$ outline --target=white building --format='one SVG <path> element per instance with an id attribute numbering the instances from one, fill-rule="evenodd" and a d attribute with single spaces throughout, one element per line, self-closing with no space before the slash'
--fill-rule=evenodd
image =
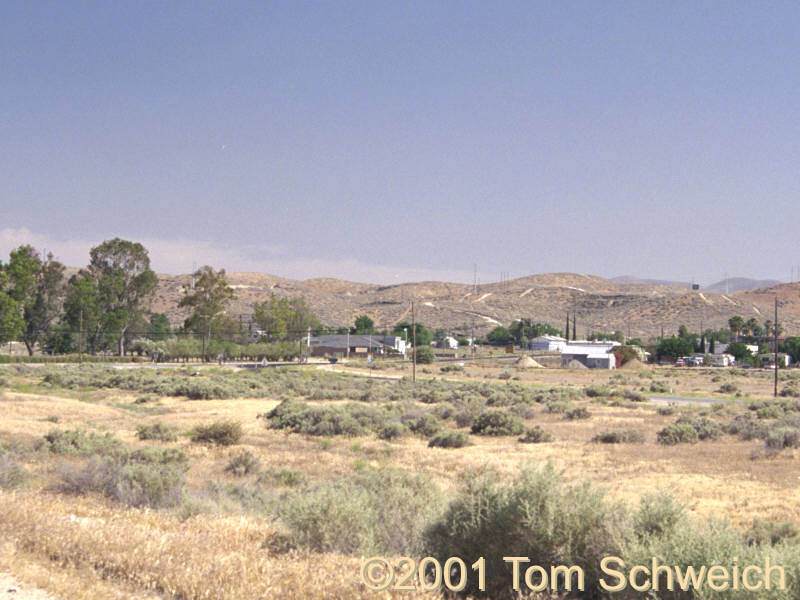
<path id="1" fill-rule="evenodd" d="M 545 335 L 532 339 L 530 342 L 530 349 L 536 351 L 555 351 L 562 352 L 568 343 L 566 339 L 561 337 L 549 335 Z"/>

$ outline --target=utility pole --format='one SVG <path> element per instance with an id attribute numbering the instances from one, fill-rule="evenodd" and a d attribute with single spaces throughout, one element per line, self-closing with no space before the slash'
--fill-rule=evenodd
<path id="1" fill-rule="evenodd" d="M 416 335 L 415 312 L 415 307 L 413 299 L 412 302 L 412 345 L 413 343 L 412 352 L 412 380 L 415 384 L 416 380 Z"/>
<path id="2" fill-rule="evenodd" d="M 82 363 L 82 339 L 83 317 L 83 310 L 82 307 L 80 311 L 79 324 L 78 340 L 79 354 L 79 363 L 83 364 Z"/>
<path id="3" fill-rule="evenodd" d="M 774 385 L 774 397 L 777 398 L 778 392 L 778 343 L 777 339 L 778 331 L 778 299 L 776 294 L 775 298 L 774 311 L 774 356 L 775 362 Z"/>

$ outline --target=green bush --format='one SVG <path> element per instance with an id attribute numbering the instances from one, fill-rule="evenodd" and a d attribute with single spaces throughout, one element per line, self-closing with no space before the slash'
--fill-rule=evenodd
<path id="1" fill-rule="evenodd" d="M 674 415 L 677 410 L 677 406 L 671 403 L 665 406 L 659 406 L 656 410 L 657 414 L 664 416 L 669 416 Z"/>
<path id="2" fill-rule="evenodd" d="M 764 423 L 754 420 L 750 414 L 742 414 L 733 418 L 726 428 L 727 433 L 734 435 L 738 435 L 742 440 L 765 439 L 768 431 L 768 426 Z"/>
<path id="3" fill-rule="evenodd" d="M 572 404 L 568 401 L 560 400 L 555 400 L 547 402 L 545 410 L 549 413 L 560 414 L 564 414 L 572 408 Z"/>
<path id="4" fill-rule="evenodd" d="M 289 537 L 294 545 L 309 551 L 367 555 L 384 554 L 415 556 L 420 555 L 424 530 L 440 511 L 443 505 L 442 496 L 436 485 L 426 476 L 389 468 L 378 470 L 365 469 L 348 477 L 307 487 L 287 495 L 280 505 L 280 515 L 289 530 Z"/>
<path id="5" fill-rule="evenodd" d="M 453 448 L 460 448 L 473 444 L 466 433 L 459 431 L 441 431 L 433 436 L 429 441 L 428 446 L 430 447 Z"/>
<path id="6" fill-rule="evenodd" d="M 624 428 L 603 432 L 596 435 L 592 438 L 593 442 L 612 444 L 621 443 L 640 443 L 644 442 L 644 436 L 642 432 L 632 428 Z"/>
<path id="7" fill-rule="evenodd" d="M 400 422 L 393 422 L 382 428 L 378 433 L 378 438 L 384 440 L 388 441 L 402 438 L 409 434 L 408 428 Z"/>
<path id="8" fill-rule="evenodd" d="M 444 514 L 427 530 L 425 553 L 443 562 L 450 557 L 460 557 L 468 566 L 479 557 L 485 557 L 486 593 L 491 598 L 515 598 L 512 588 L 512 565 L 503 560 L 503 556 L 522 556 L 530 558 L 530 564 L 547 565 L 573 565 L 584 569 L 586 586 L 590 593 L 581 598 L 597 598 L 600 560 L 606 556 L 620 556 L 624 517 L 605 497 L 603 492 L 587 484 L 571 486 L 550 465 L 538 470 L 525 468 L 509 487 L 500 486 L 493 475 L 485 471 L 471 472 L 465 476 L 461 490 Z M 469 577 L 465 594 L 484 595 L 477 587 L 477 578 Z M 559 589 L 565 589 L 561 580 Z"/>
<path id="9" fill-rule="evenodd" d="M 695 443 L 699 441 L 698 433 L 692 425 L 685 423 L 673 423 L 660 430 L 657 435 L 657 440 L 660 444 L 667 445 L 674 445 L 680 443 Z"/>
<path id="10" fill-rule="evenodd" d="M 588 397 L 604 397 L 609 396 L 613 394 L 613 388 L 607 385 L 597 384 L 592 384 L 584 388 L 583 393 Z"/>
<path id="11" fill-rule="evenodd" d="M 290 487 L 298 486 L 303 483 L 305 479 L 302 473 L 295 469 L 284 468 L 278 469 L 273 467 L 269 467 L 260 473 L 257 479 L 258 485 L 280 485 Z"/>
<path id="12" fill-rule="evenodd" d="M 792 427 L 778 427 L 768 431 L 766 437 L 765 441 L 768 448 L 780 450 L 787 448 L 796 448 L 800 447 L 800 429 Z"/>
<path id="13" fill-rule="evenodd" d="M 177 441 L 177 435 L 174 430 L 174 429 L 160 422 L 149 424 L 137 425 L 137 437 L 141 440 L 155 440 L 167 442 L 172 442 Z"/>
<path id="14" fill-rule="evenodd" d="M 782 406 L 775 404 L 769 404 L 756 409 L 756 416 L 760 419 L 778 419 L 784 416 L 785 412 Z"/>
<path id="15" fill-rule="evenodd" d="M 207 425 L 199 425 L 194 428 L 191 438 L 192 442 L 204 443 L 208 443 L 225 446 L 237 444 L 241 439 L 243 435 L 243 431 L 241 423 L 235 421 L 225 420 L 221 420 Z"/>
<path id="16" fill-rule="evenodd" d="M 256 456 L 247 450 L 243 450 L 232 456 L 229 461 L 224 470 L 236 476 L 242 476 L 254 473 L 260 468 L 260 461 L 257 456 Z"/>
<path id="17" fill-rule="evenodd" d="M 9 490 L 14 489 L 22 485 L 27 477 L 27 473 L 20 463 L 9 453 L 0 451 L 0 489 L 5 490 Z"/>
<path id="18" fill-rule="evenodd" d="M 724 431 L 720 424 L 705 417 L 697 418 L 689 416 L 682 416 L 677 419 L 676 424 L 687 424 L 694 428 L 698 435 L 698 440 L 713 440 L 717 439 L 723 435 Z"/>
<path id="19" fill-rule="evenodd" d="M 49 451 L 54 454 L 74 455 L 111 454 L 122 449 L 122 442 L 109 433 L 102 436 L 93 432 L 86 432 L 80 429 L 68 430 L 52 429 L 37 443 L 37 449 Z"/>
<path id="20" fill-rule="evenodd" d="M 115 456 L 92 456 L 82 469 L 71 465 L 63 465 L 61 471 L 62 489 L 69 493 L 77 493 L 98 492 L 130 506 L 147 506 L 156 508 L 174 506 L 181 502 L 184 483 L 184 474 L 187 468 L 187 459 L 182 452 L 170 449 L 162 450 L 151 448 L 128 453 L 121 453 Z"/>
<path id="21" fill-rule="evenodd" d="M 790 542 L 796 545 L 800 539 L 800 529 L 797 524 L 791 521 L 778 522 L 771 520 L 755 518 L 751 527 L 744 535 L 744 541 L 749 545 L 762 546 L 769 545 L 773 546 L 785 542 Z"/>
<path id="22" fill-rule="evenodd" d="M 471 430 L 473 434 L 495 436 L 518 435 L 524 431 L 524 426 L 521 420 L 513 414 L 499 410 L 490 410 L 479 415 L 472 424 Z"/>
<path id="23" fill-rule="evenodd" d="M 433 349 L 429 346 L 422 345 L 415 349 L 414 352 L 416 359 L 416 364 L 430 364 L 434 362 L 435 358 L 435 354 Z"/>
<path id="24" fill-rule="evenodd" d="M 442 422 L 432 414 L 428 413 L 420 414 L 410 413 L 402 416 L 401 420 L 411 433 L 423 437 L 430 437 L 434 435 L 442 429 Z"/>
<path id="25" fill-rule="evenodd" d="M 565 418 L 572 420 L 583 420 L 591 418 L 591 414 L 586 407 L 578 407 L 568 411 L 565 415 Z"/>
<path id="26" fill-rule="evenodd" d="M 360 404 L 349 404 L 338 406 L 312 406 L 308 404 L 291 400 L 285 400 L 270 412 L 259 416 L 267 421 L 269 428 L 290 430 L 291 432 L 322 436 L 343 435 L 348 436 L 362 435 L 368 431 L 378 431 L 390 423 L 390 419 L 397 418 L 382 407 Z"/>
<path id="27" fill-rule="evenodd" d="M 553 436 L 538 425 L 535 426 L 526 430 L 524 435 L 518 440 L 521 443 L 545 443 L 553 441 Z"/>
<path id="28" fill-rule="evenodd" d="M 657 382 L 653 381 L 649 387 L 649 391 L 655 393 L 671 393 L 671 389 L 666 383 L 662 382 Z"/>
<path id="29" fill-rule="evenodd" d="M 736 393 L 740 390 L 737 385 L 731 382 L 728 382 L 723 384 L 717 389 L 717 393 L 730 394 Z"/>

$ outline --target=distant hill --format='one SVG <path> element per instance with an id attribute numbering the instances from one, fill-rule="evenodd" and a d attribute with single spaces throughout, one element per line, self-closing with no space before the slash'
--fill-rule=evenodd
<path id="1" fill-rule="evenodd" d="M 779 319 L 789 334 L 800 334 L 800 283 L 773 285 L 765 288 L 749 289 L 722 295 L 708 289 L 695 290 L 670 282 L 621 282 L 585 274 L 567 273 L 540 274 L 479 286 L 476 293 L 472 285 L 433 281 L 384 286 L 325 278 L 298 280 L 257 273 L 228 273 L 228 280 L 238 294 L 228 313 L 248 324 L 254 303 L 265 300 L 272 294 L 282 297 L 304 296 L 324 325 L 334 327 L 352 324 L 357 316 L 365 314 L 371 317 L 378 328 L 389 328 L 400 321 L 411 319 L 411 301 L 415 301 L 416 319 L 427 326 L 444 329 L 455 334 L 469 335 L 473 326 L 477 335 L 484 335 L 498 324 L 507 325 L 522 317 L 547 322 L 560 329 L 564 327 L 567 313 L 577 315 L 577 335 L 584 336 L 592 332 L 620 330 L 632 336 L 647 338 L 663 334 L 672 335 L 682 323 L 696 331 L 702 327 L 725 328 L 730 317 L 740 315 L 746 319 L 754 317 L 761 322 L 771 317 L 775 295 L 780 299 Z M 152 305 L 153 311 L 166 313 L 174 324 L 181 323 L 189 313 L 177 307 L 185 287 L 190 281 L 190 275 L 159 275 L 159 283 Z"/>
<path id="2" fill-rule="evenodd" d="M 625 275 L 612 278 L 611 281 L 621 284 L 644 284 L 657 285 L 672 286 L 690 288 L 692 284 L 688 282 L 683 282 L 664 280 L 641 278 L 635 276 Z"/>
<path id="3" fill-rule="evenodd" d="M 770 287 L 781 284 L 776 280 L 757 280 L 746 278 L 728 278 L 708 286 L 703 290 L 710 293 L 722 294 L 733 293 L 739 291 Z"/>

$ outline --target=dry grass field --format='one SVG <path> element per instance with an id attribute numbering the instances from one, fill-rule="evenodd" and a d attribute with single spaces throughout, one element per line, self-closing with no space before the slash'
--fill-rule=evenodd
<path id="1" fill-rule="evenodd" d="M 0 569 L 59 598 L 390 598 L 441 597 L 433 593 L 373 592 L 360 583 L 361 555 L 400 554 L 425 536 L 420 529 L 458 495 L 464 473 L 491 470 L 500 485 L 513 483 L 526 466 L 553 465 L 567 485 L 591 482 L 605 488 L 607 500 L 633 509 L 650 493 L 672 496 L 698 523 L 721 517 L 744 536 L 758 519 L 783 524 L 800 521 L 799 441 L 770 442 L 773 429 L 785 432 L 795 426 L 794 371 L 781 372 L 782 408 L 772 415 L 772 373 L 756 371 L 659 369 L 604 371 L 548 369 L 517 370 L 493 363 L 442 373 L 438 364 L 419 368 L 418 394 L 407 379 L 368 379 L 356 368 L 345 374 L 318 369 L 239 373 L 223 368 L 117 370 L 97 367 L 7 367 L 0 370 Z M 379 479 L 398 497 L 396 531 L 383 541 L 354 522 L 337 529 L 336 519 L 347 520 L 348 486 L 371 486 Z M 553 438 L 543 443 L 519 443 L 520 435 L 471 434 L 478 415 L 487 412 L 506 414 L 526 428 L 538 426 Z M 659 433 L 682 416 L 695 424 L 706 419 L 720 428 L 714 436 L 692 443 L 659 444 Z M 435 428 L 463 432 L 472 444 L 457 448 L 428 447 Z M 653 392 L 720 400 L 716 403 L 664 407 L 648 401 Z M 204 425 L 240 424 L 227 446 L 220 437 L 201 439 Z M 598 443 L 595 436 L 620 430 L 635 431 L 641 442 Z M 747 440 L 729 431 L 737 416 L 764 429 Z M 434 490 L 424 504 L 403 496 L 404 485 Z M 375 377 L 410 375 L 408 366 L 373 370 Z M 202 385 L 203 395 L 220 398 L 188 399 L 180 386 Z M 282 426 L 263 416 L 278 407 L 288 410 Z M 168 434 L 162 439 L 141 439 L 144 425 Z M 335 411 L 315 413 L 322 425 L 306 422 L 308 408 Z M 400 435 L 387 435 L 387 424 L 399 428 Z M 374 497 L 358 491 L 356 504 Z M 389 505 L 396 496 L 377 494 Z"/>

